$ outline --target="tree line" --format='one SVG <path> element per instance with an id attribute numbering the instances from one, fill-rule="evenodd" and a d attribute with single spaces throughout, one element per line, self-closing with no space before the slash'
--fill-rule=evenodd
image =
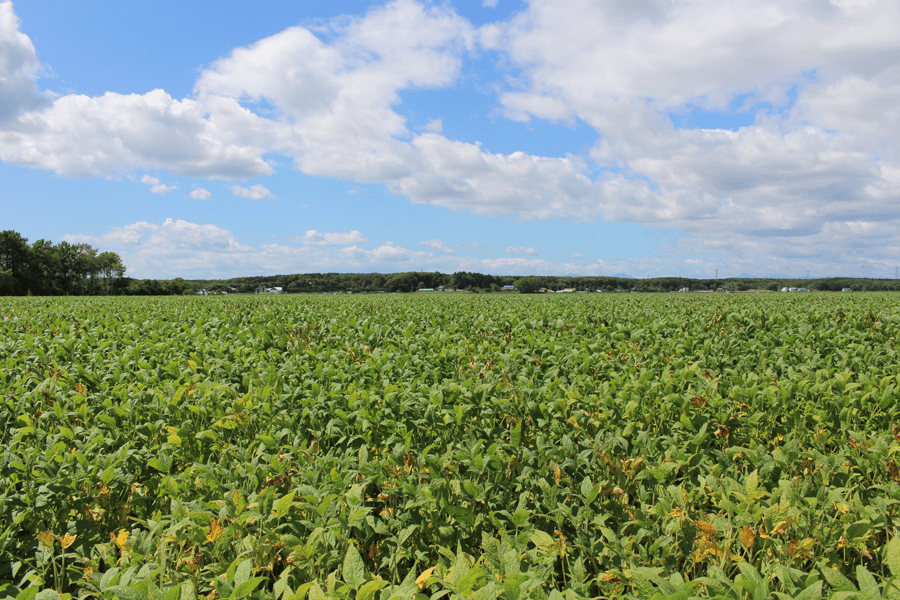
<path id="1" fill-rule="evenodd" d="M 231 278 L 222 280 L 136 279 L 125 277 L 126 267 L 117 253 L 101 252 L 87 244 L 53 243 L 44 239 L 31 243 L 15 231 L 0 231 L 0 295 L 172 295 L 193 294 L 199 291 L 238 293 L 253 293 L 262 289 L 280 287 L 284 293 L 405 293 L 425 289 L 461 290 L 474 293 L 500 292 L 513 285 L 520 294 L 567 289 L 596 292 L 670 292 L 686 289 L 693 291 L 725 289 L 729 291 L 776 291 L 786 287 L 804 287 L 813 291 L 839 291 L 847 287 L 857 291 L 900 291 L 900 279 L 832 278 L 806 279 L 744 278 L 704 279 L 665 277 L 638 279 L 614 276 L 504 276 L 461 271 L 450 274 L 435 272 L 369 273 L 312 273 Z"/>
<path id="2" fill-rule="evenodd" d="M 101 252 L 87 244 L 74 244 L 64 241 L 54 244 L 50 241 L 42 239 L 31 244 L 17 232 L 10 230 L 0 231 L 0 295 L 107 295 L 123 293 L 126 286 L 124 275 L 126 268 L 119 255 L 113 252 Z"/>
<path id="3" fill-rule="evenodd" d="M 435 272 L 404 272 L 390 274 L 368 273 L 314 273 L 234 278 L 225 280 L 176 280 L 161 283 L 162 287 L 170 285 L 179 290 L 177 281 L 194 291 L 204 289 L 212 292 L 253 293 L 260 289 L 280 287 L 283 293 L 337 293 L 414 292 L 421 289 L 461 290 L 476 293 L 502 292 L 506 286 L 514 286 L 520 293 L 535 293 L 544 290 L 558 291 L 565 289 L 584 291 L 659 293 L 674 292 L 684 289 L 692 291 L 777 291 L 785 287 L 804 287 L 813 291 L 840 291 L 846 287 L 858 291 L 900 291 L 900 280 L 888 279 L 836 278 L 802 279 L 749 278 L 701 279 L 678 277 L 662 277 L 642 279 L 612 276 L 502 276 L 468 272 L 457 272 L 450 274 Z"/>

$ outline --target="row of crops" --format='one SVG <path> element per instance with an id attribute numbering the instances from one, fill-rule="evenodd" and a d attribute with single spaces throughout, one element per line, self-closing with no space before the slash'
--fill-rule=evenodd
<path id="1" fill-rule="evenodd" d="M 134 600 L 226 600 L 532 598 L 658 597 L 791 598 L 900 597 L 900 570 L 900 412 L 898 386 L 900 311 L 894 295 L 785 295 L 310 297 L 0 299 L 0 598 L 55 600 L 58 596 Z"/>

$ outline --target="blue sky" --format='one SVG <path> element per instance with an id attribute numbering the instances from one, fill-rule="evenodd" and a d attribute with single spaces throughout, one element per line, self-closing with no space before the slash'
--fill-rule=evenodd
<path id="1" fill-rule="evenodd" d="M 14 229 L 31 240 L 84 242 L 121 253 L 131 277 L 200 278 L 302 272 L 476 271 L 499 274 L 602 274 L 710 276 L 857 275 L 892 278 L 900 261 L 900 56 L 899 1 L 834 0 L 706 2 L 551 0 L 266 2 L 252 7 L 243 2 L 67 3 L 0 2 L 0 229 Z"/>

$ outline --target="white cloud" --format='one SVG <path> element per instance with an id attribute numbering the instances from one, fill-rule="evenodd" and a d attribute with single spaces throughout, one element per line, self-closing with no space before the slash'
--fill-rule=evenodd
<path id="1" fill-rule="evenodd" d="M 579 218 L 578 207 L 586 217 L 671 228 L 683 235 L 675 247 L 684 253 L 709 252 L 742 265 L 746 251 L 754 261 L 804 250 L 822 265 L 843 263 L 843 256 L 854 254 L 849 246 L 827 246 L 828 237 L 846 229 L 849 222 L 868 223 L 881 232 L 881 223 L 900 225 L 900 182 L 894 175 L 900 168 L 900 116 L 895 100 L 900 90 L 900 43 L 891 26 L 900 19 L 900 4 L 893 2 L 828 4 L 769 1 L 646 3 L 535 0 L 508 22 L 485 26 L 479 32 L 482 45 L 505 53 L 522 70 L 518 85 L 500 93 L 508 116 L 514 119 L 583 120 L 601 135 L 590 156 L 603 170 L 580 195 L 565 189 L 557 214 Z M 749 113 L 756 123 L 738 130 L 676 128 L 667 114 L 693 112 Z M 867 253 L 888 258 L 880 247 L 900 245 L 899 239 L 886 233 L 880 243 L 861 238 L 847 244 L 862 245 Z"/>
<path id="2" fill-rule="evenodd" d="M 0 5 L 0 124 L 13 119 L 23 112 L 42 108 L 49 103 L 49 98 L 38 92 L 36 82 L 41 66 L 36 56 L 35 49 L 29 37 L 20 31 L 20 23 L 13 10 L 12 1 L 2 1 Z"/>
<path id="3" fill-rule="evenodd" d="M 389 183 L 415 168 L 415 157 L 408 144 L 397 139 L 408 134 L 403 118 L 392 109 L 400 89 L 440 87 L 452 84 L 460 69 L 462 49 L 474 47 L 474 28 L 448 8 L 422 5 L 412 0 L 398 0 L 372 10 L 366 16 L 335 21 L 326 27 L 333 41 L 325 43 L 304 28 L 295 27 L 235 51 L 202 73 L 195 88 L 199 98 L 245 98 L 253 102 L 267 100 L 283 115 L 283 127 L 278 128 L 276 149 L 293 157 L 298 168 L 307 173 L 364 182 Z"/>
<path id="4" fill-rule="evenodd" d="M 157 194 L 166 194 L 178 188 L 176 186 L 169 186 L 162 184 L 158 178 L 144 174 L 141 179 L 140 182 L 151 187 L 151 192 Z"/>
<path id="5" fill-rule="evenodd" d="M 571 253 L 570 255 L 569 253 L 569 258 L 580 260 L 585 258 L 585 255 L 581 253 Z"/>
<path id="6" fill-rule="evenodd" d="M 364 244 L 370 243 L 369 241 L 362 233 L 357 230 L 353 230 L 349 232 L 321 233 L 315 230 L 309 230 L 297 240 L 304 245 L 326 246 Z"/>
<path id="7" fill-rule="evenodd" d="M 786 250 L 788 258 L 755 257 L 752 247 L 738 246 L 738 255 L 717 255 L 713 249 L 705 259 L 687 259 L 672 253 L 611 260 L 560 262 L 526 256 L 486 256 L 478 258 L 412 250 L 392 242 L 386 242 L 371 248 L 352 246 L 297 246 L 269 243 L 256 246 L 242 243 L 230 231 L 212 224 L 197 224 L 182 220 L 166 219 L 162 224 L 139 222 L 113 229 L 101 236 L 68 235 L 63 238 L 72 243 L 88 243 L 103 251 L 112 250 L 121 255 L 131 278 L 226 278 L 258 274 L 326 272 L 366 272 L 435 271 L 446 273 L 461 271 L 515 275 L 610 275 L 628 273 L 640 276 L 676 275 L 711 278 L 717 268 L 721 277 L 734 276 L 744 272 L 781 276 L 788 270 L 794 276 L 801 276 L 809 268 L 811 277 L 832 275 L 835 265 L 843 274 L 860 272 L 860 265 L 866 263 L 868 275 L 892 276 L 895 256 L 900 252 L 900 244 L 889 244 L 881 258 L 868 256 L 864 249 L 834 261 L 817 258 L 818 247 L 810 248 L 800 240 Z M 876 244 L 892 236 L 890 227 L 875 228 L 864 223 L 849 223 L 824 232 L 839 245 L 846 245 L 863 236 L 871 236 Z M 828 242 L 824 237 L 817 244 L 823 247 Z"/>
<path id="8" fill-rule="evenodd" d="M 505 249 L 505 253 L 517 256 L 522 255 L 535 256 L 541 253 L 532 247 L 508 247 Z"/>
<path id="9" fill-rule="evenodd" d="M 430 249 L 433 251 L 438 252 L 444 254 L 453 254 L 455 249 L 445 246 L 443 241 L 437 238 L 429 240 L 419 242 L 420 245 Z"/>
<path id="10" fill-rule="evenodd" d="M 88 177 L 111 176 L 130 169 L 163 169 L 182 176 L 239 179 L 271 174 L 273 169 L 260 157 L 264 150 L 257 143 L 271 137 L 268 125 L 232 100 L 222 99 L 202 104 L 192 99 L 175 100 L 161 89 L 142 94 L 123 95 L 109 92 L 103 96 L 92 98 L 82 95 L 63 96 L 42 112 L 26 112 L 0 136 L 0 160 L 17 165 L 50 170 L 67 177 Z"/>
<path id="11" fill-rule="evenodd" d="M 210 199 L 212 195 L 211 192 L 203 188 L 196 188 L 190 192 L 190 197 L 197 200 L 206 200 Z"/>
<path id="12" fill-rule="evenodd" d="M 121 255 L 131 278 L 189 278 L 234 277 L 255 273 L 301 273 L 305 272 L 352 271 L 380 272 L 414 270 L 434 256 L 425 252 L 411 251 L 391 242 L 369 249 L 355 245 L 338 248 L 309 246 L 297 247 L 271 243 L 256 247 L 240 243 L 230 231 L 212 224 L 197 224 L 182 220 L 167 219 L 161 224 L 140 222 L 113 229 L 103 235 L 68 235 L 63 238 L 72 243 L 88 243 L 100 249 L 116 251 Z M 352 239 L 367 242 L 357 231 L 347 234 L 322 234 L 326 236 L 344 236 L 343 244 Z"/>
<path id="13" fill-rule="evenodd" d="M 230 232 L 213 224 L 204 225 L 168 218 L 161 224 L 141 222 L 113 229 L 107 233 L 99 236 L 73 235 L 64 236 L 64 240 L 74 243 L 88 243 L 100 249 L 118 251 L 132 278 L 160 278 L 217 276 L 227 273 L 252 272 L 254 266 L 252 258 L 256 250 L 238 242 Z"/>
<path id="14" fill-rule="evenodd" d="M 486 8 L 495 8 L 498 4 L 498 0 L 482 0 L 482 6 Z"/>
<path id="15" fill-rule="evenodd" d="M 431 120 L 426 124 L 424 128 L 427 132 L 439 134 L 443 132 L 443 126 L 442 121 L 440 118 Z"/>
<path id="16" fill-rule="evenodd" d="M 489 247 L 477 241 L 472 241 L 474 242 L 455 244 L 453 247 L 454 250 L 458 249 L 462 249 L 473 250 L 483 253 L 490 249 Z"/>
<path id="17" fill-rule="evenodd" d="M 260 200 L 267 199 L 274 200 L 277 198 L 266 188 L 260 184 L 255 184 L 248 188 L 238 185 L 232 185 L 230 188 L 234 196 L 236 196 L 253 200 Z"/>
<path id="18" fill-rule="evenodd" d="M 681 236 L 671 249 L 729 261 L 743 269 L 799 254 L 821 265 L 838 265 L 861 252 L 885 265 L 900 242 L 900 108 L 900 39 L 896 35 L 900 3 L 759 0 L 668 2 L 532 1 L 509 20 L 476 29 L 447 6 L 396 0 L 362 15 L 326 23 L 318 38 L 312 30 L 296 26 L 232 52 L 199 74 L 192 97 L 176 100 L 160 89 L 143 94 L 68 95 L 50 101 L 35 86 L 40 66 L 30 40 L 21 33 L 10 2 L 0 2 L 0 55 L 9 57 L 0 73 L 0 159 L 8 163 L 50 170 L 67 177 L 111 176 L 134 169 L 164 170 L 183 176 L 241 180 L 274 172 L 264 155 L 286 154 L 303 173 L 385 185 L 413 200 L 487 217 L 620 221 L 676 230 Z M 467 53 L 495 49 L 511 70 L 497 75 L 498 100 L 509 119 L 587 123 L 599 139 L 587 157 L 492 153 L 479 145 L 448 139 L 438 118 L 417 135 L 395 109 L 403 90 L 447 87 L 457 82 Z M 752 124 L 736 130 L 677 128 L 668 113 L 688 114 L 693 111 L 749 114 Z M 235 194 L 260 198 L 272 195 L 259 184 Z"/>

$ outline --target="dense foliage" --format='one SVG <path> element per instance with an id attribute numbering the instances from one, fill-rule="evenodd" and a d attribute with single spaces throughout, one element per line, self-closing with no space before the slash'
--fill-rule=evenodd
<path id="1" fill-rule="evenodd" d="M 87 244 L 71 244 L 65 241 L 55 244 L 46 240 L 39 240 L 31 244 L 17 232 L 10 230 L 0 231 L 0 295 L 105 295 L 121 293 L 123 288 L 123 277 L 126 269 L 118 254 L 111 252 L 101 252 Z"/>
<path id="2" fill-rule="evenodd" d="M 30 600 L 41 587 L 81 596 L 178 600 L 253 597 L 261 600 L 447 598 L 715 597 L 874 597 L 900 594 L 889 576 L 899 574 L 900 426 L 898 387 L 900 313 L 894 296 L 869 294 L 767 295 L 568 295 L 487 295 L 0 299 L 0 437 L 0 557 L 0 594 Z"/>
<path id="3" fill-rule="evenodd" d="M 156 293 L 178 293 L 184 289 L 252 293 L 261 288 L 281 287 L 285 293 L 412 292 L 422 288 L 464 290 L 474 292 L 500 292 L 504 286 L 514 285 L 519 291 L 530 293 L 545 289 L 553 290 L 572 289 L 582 291 L 673 292 L 686 288 L 690 290 L 777 291 L 785 287 L 804 287 L 814 291 L 841 291 L 844 287 L 858 291 L 900 291 L 900 280 L 837 277 L 816 279 L 742 278 L 702 279 L 675 277 L 662 277 L 639 279 L 622 276 L 503 276 L 464 272 L 449 274 L 433 272 L 406 272 L 389 274 L 369 273 L 314 273 L 233 278 L 226 280 L 198 280 L 182 281 L 180 287 L 173 281 L 156 282 Z M 146 279 L 144 285 L 151 285 Z"/>

